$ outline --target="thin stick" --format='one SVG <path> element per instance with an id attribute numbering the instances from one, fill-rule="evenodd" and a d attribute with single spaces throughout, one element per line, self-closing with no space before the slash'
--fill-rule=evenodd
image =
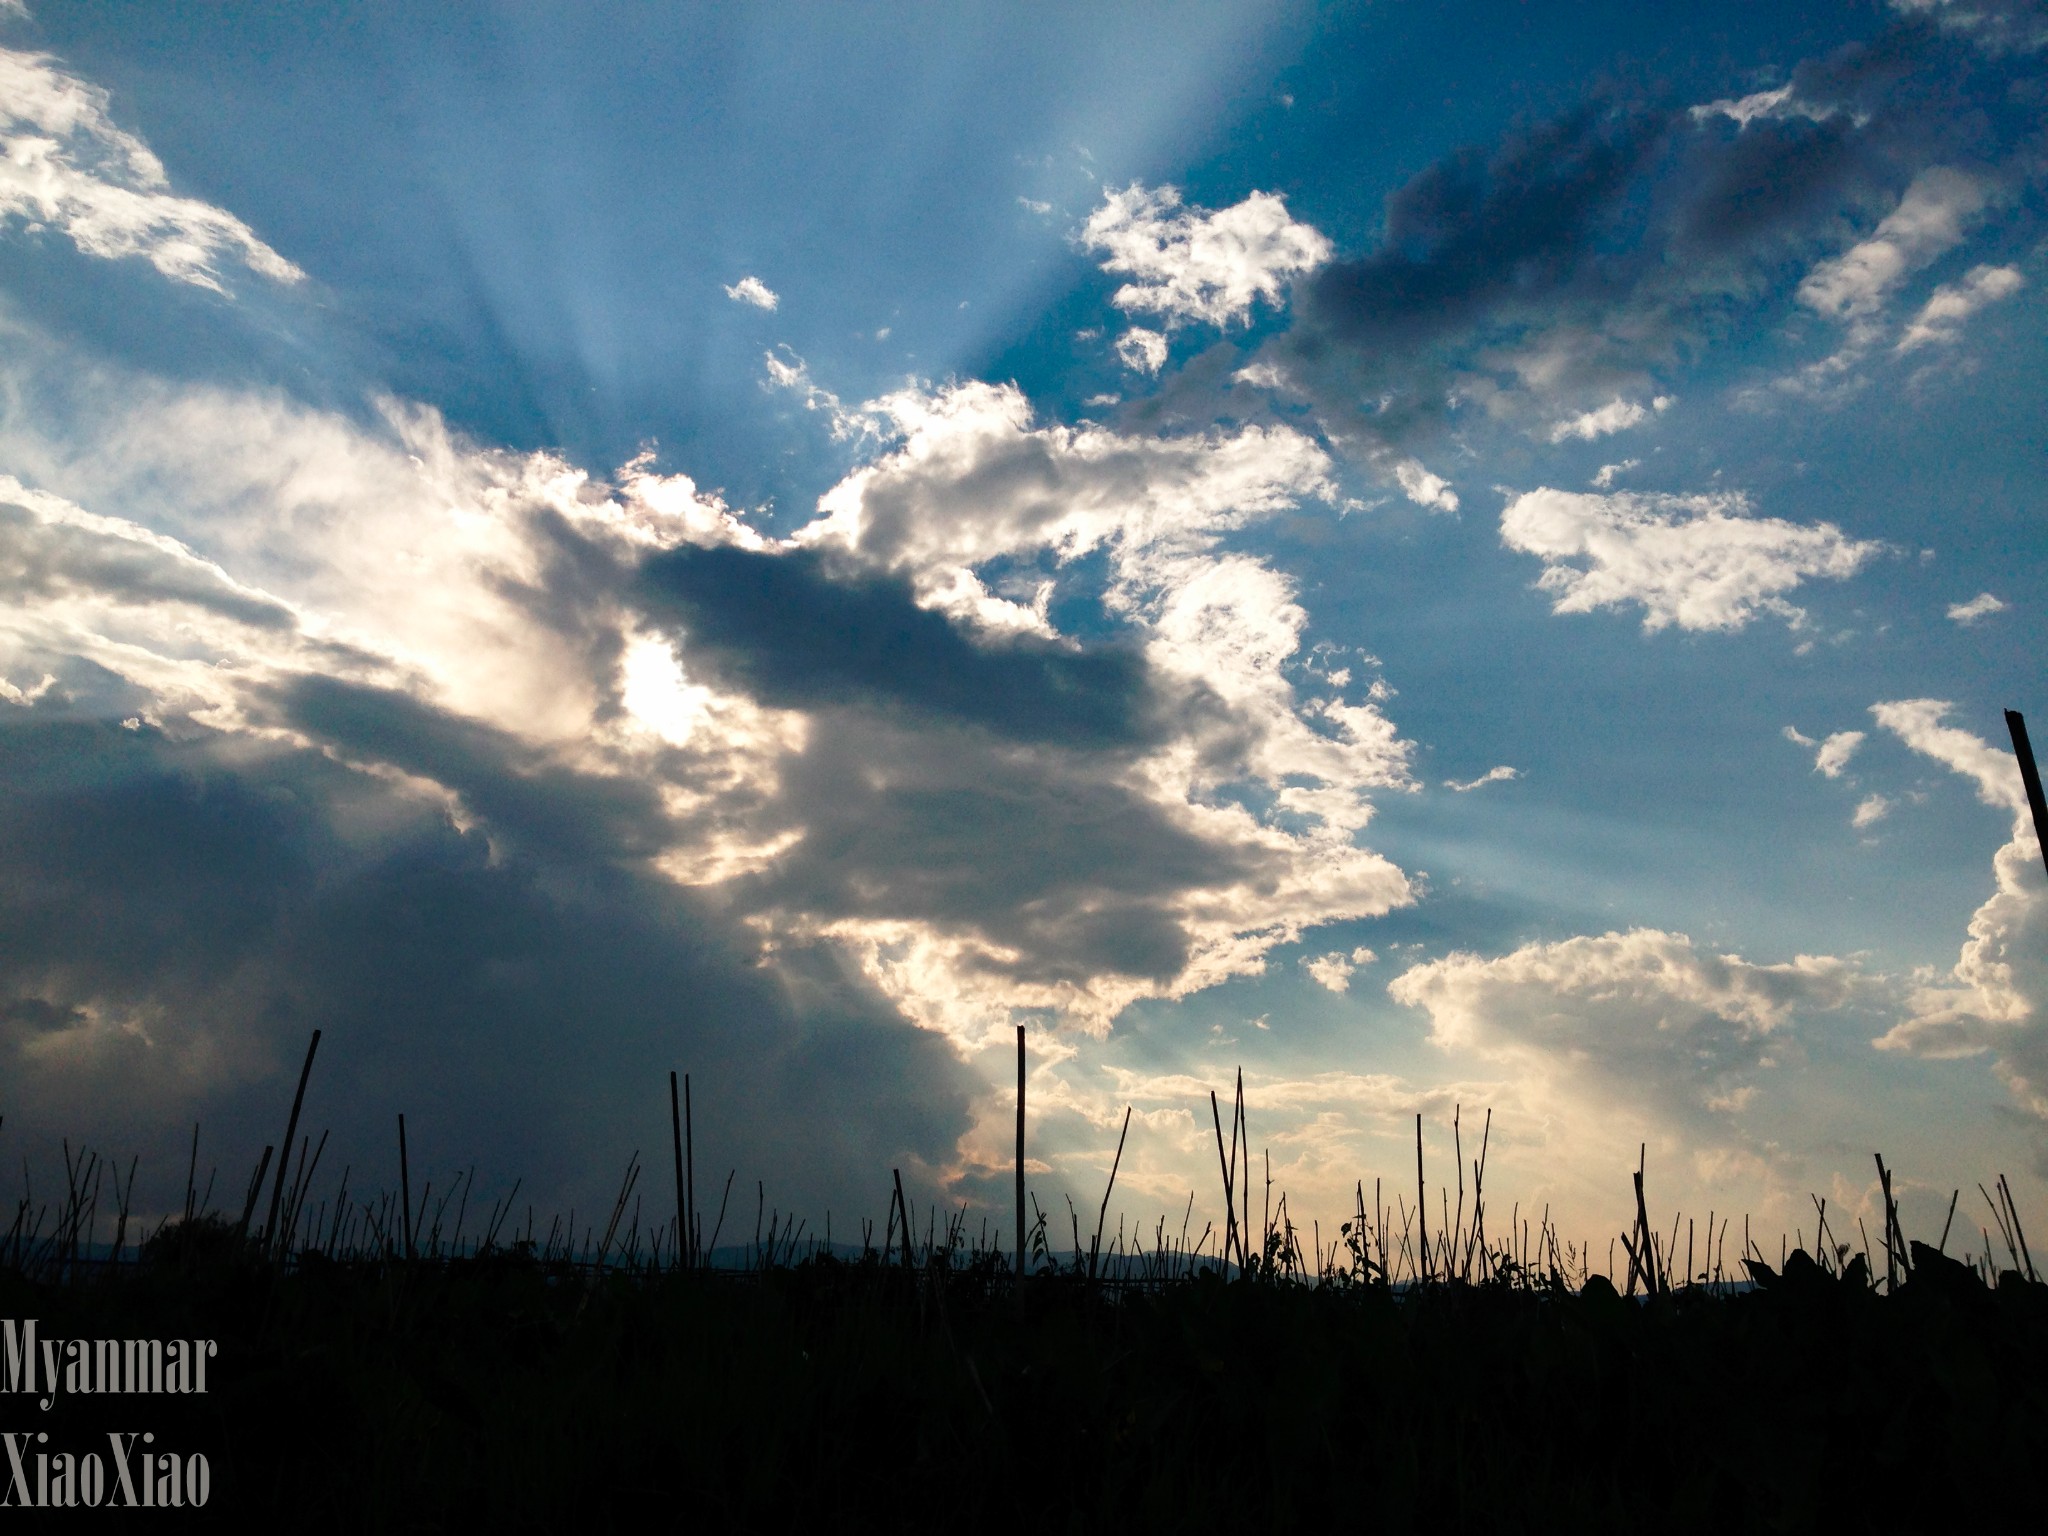
<path id="1" fill-rule="evenodd" d="M 1020 1023 L 1016 1028 L 1017 1068 L 1017 1093 L 1014 1166 L 1016 1247 L 1015 1273 L 1020 1284 L 1026 1274 L 1025 1231 L 1026 1086 L 1026 1028 Z"/>
<path id="2" fill-rule="evenodd" d="M 1418 1234 L 1418 1249 L 1421 1259 L 1424 1280 L 1432 1279 L 1426 1225 L 1422 1128 L 1422 1116 L 1419 1111 L 1416 1116 L 1416 1151 L 1418 1190 L 1418 1204 L 1416 1217 Z"/>
<path id="3" fill-rule="evenodd" d="M 403 1221 L 404 1254 L 409 1261 L 413 1256 L 413 1239 L 409 1193 L 409 1163 L 404 1116 L 401 1112 L 398 1117 L 399 1146 L 401 1161 L 401 1193 Z"/>
<path id="4" fill-rule="evenodd" d="M 1225 1162 L 1219 1110 L 1213 1089 L 1210 1094 L 1212 1107 L 1212 1115 L 1219 1158 L 1219 1169 L 1223 1182 L 1226 1206 L 1226 1223 L 1222 1259 L 1226 1267 L 1230 1261 L 1230 1253 L 1236 1238 L 1235 1200 L 1229 1164 Z"/>
<path id="5" fill-rule="evenodd" d="M 678 1260 L 680 1264 L 680 1238 L 686 1227 L 686 1199 L 684 1177 L 681 1118 L 678 1094 L 678 1075 L 673 1069 L 670 1074 L 674 1167 L 676 1187 L 677 1226 L 679 1241 Z"/>

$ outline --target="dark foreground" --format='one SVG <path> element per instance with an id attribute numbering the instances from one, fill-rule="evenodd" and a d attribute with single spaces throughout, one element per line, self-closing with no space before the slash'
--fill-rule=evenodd
<path id="1" fill-rule="evenodd" d="M 305 1531 L 645 1529 L 650 1506 L 672 1525 L 720 1531 L 834 1527 L 953 1530 L 1305 1529 L 1332 1515 L 1350 1529 L 1458 1531 L 1915 1529 L 2025 1497 L 2048 1439 L 2048 1288 L 2010 1275 L 1995 1291 L 1918 1250 L 1914 1277 L 1893 1297 L 1802 1265 L 1752 1294 L 1623 1300 L 1600 1280 L 1585 1294 L 1456 1285 L 1396 1297 L 1384 1288 L 1199 1281 L 1113 1295 L 1068 1276 L 1033 1281 L 1021 1303 L 991 1270 L 942 1277 L 826 1260 L 755 1276 L 552 1278 L 531 1260 L 501 1255 L 429 1267 L 312 1265 L 288 1275 L 237 1261 L 165 1266 L 58 1286 L 0 1274 L 0 1319 L 36 1318 L 44 1338 L 210 1337 L 219 1343 L 204 1396 L 64 1396 L 47 1412 L 22 1395 L 0 1395 L 0 1425 L 26 1450 L 104 1449 L 109 1431 L 152 1431 L 157 1447 L 206 1453 L 212 1488 L 204 1511 L 5 1511 L 10 1529 L 191 1525 Z"/>

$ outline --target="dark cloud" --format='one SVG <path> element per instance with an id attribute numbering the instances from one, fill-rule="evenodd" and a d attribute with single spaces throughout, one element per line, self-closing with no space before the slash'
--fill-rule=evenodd
<path id="1" fill-rule="evenodd" d="M 2004 186 L 2008 205 L 2038 179 L 2041 134 L 2034 97 L 2041 60 L 2008 52 L 1995 58 L 1926 20 L 1908 17 L 1874 38 L 1798 66 L 1781 103 L 1743 113 L 1595 100 L 1551 121 L 1521 126 L 1492 147 L 1464 149 L 1425 169 L 1388 198 L 1381 241 L 1366 254 L 1333 263 L 1296 288 L 1295 320 L 1265 354 L 1337 430 L 1383 446 L 1443 429 L 1454 396 L 1483 401 L 1499 416 L 1544 421 L 1622 389 L 1647 387 L 1658 369 L 1713 336 L 1730 304 L 1787 303 L 1799 277 L 1820 255 L 1840 250 L 1876 221 L 1920 170 L 1949 164 Z"/>
<path id="2" fill-rule="evenodd" d="M 465 832 L 434 805 L 313 750 L 64 719 L 55 707 L 16 711 L 0 722 L 0 1075 L 12 1145 L 49 1153 L 60 1135 L 143 1156 L 145 1197 L 174 1202 L 182 1187 L 185 1135 L 203 1121 L 201 1170 L 221 1159 L 225 1187 L 279 1131 L 298 1056 L 312 1028 L 326 1031 L 307 1120 L 335 1129 L 326 1169 L 354 1162 L 359 1183 L 392 1183 L 391 1116 L 407 1112 L 418 1183 L 476 1161 L 501 1190 L 520 1174 L 538 1204 L 597 1199 L 634 1146 L 650 1161 L 649 1209 L 667 1211 L 655 1153 L 667 1135 L 666 1069 L 695 1073 L 699 1166 L 767 1180 L 771 1200 L 812 1211 L 878 1208 L 888 1168 L 943 1165 L 965 1127 L 971 1084 L 948 1044 L 911 1026 L 830 955 L 789 947 L 767 971 L 751 936 L 632 855 L 646 843 L 618 833 L 633 803 L 617 797 L 585 836 L 572 815 L 535 806 L 592 794 L 590 783 L 537 773 L 489 738 L 378 699 L 327 689 L 294 695 L 296 712 L 390 761 L 430 765 L 493 810 Z"/>
<path id="3" fill-rule="evenodd" d="M 1426 169 L 1388 199 L 1382 246 L 1362 259 L 1331 264 L 1301 288 L 1296 297 L 1306 335 L 1369 352 L 1422 345 L 1463 328 L 1493 309 L 1545 306 L 1562 292 L 1603 285 L 1599 273 L 1609 258 L 1596 236 L 1617 211 L 1632 179 L 1652 155 L 1669 124 L 1663 117 L 1593 106 L 1513 135 L 1490 154 L 1466 149 Z"/>
<path id="4" fill-rule="evenodd" d="M 691 660 L 769 705 L 806 709 L 855 701 L 978 726 L 1019 741 L 1056 741 L 1089 747 L 1135 746 L 1155 737 L 1156 708 L 1142 657 L 1132 648 L 1098 646 L 1084 650 L 1034 637 L 971 639 L 943 615 L 918 606 L 906 579 L 872 570 L 835 570 L 813 552 L 771 554 L 721 547 L 679 549 L 653 558 L 642 568 L 638 596 L 650 615 L 681 628 Z"/>
<path id="5" fill-rule="evenodd" d="M 1186 894 L 1265 874 L 1261 849 L 1216 844 L 1195 834 L 1118 777 L 1116 764 L 1054 747 L 1024 747 L 973 729 L 907 731 L 848 710 L 820 717 L 810 747 L 785 770 L 782 795 L 805 830 L 801 841 L 744 890 L 747 905 L 795 910 L 825 921 L 848 917 L 913 920 L 950 934 L 975 934 L 1016 956 L 988 967 L 1025 983 L 1075 982 L 1109 974 L 1168 980 L 1187 964 L 1190 940 L 1174 905 Z"/>

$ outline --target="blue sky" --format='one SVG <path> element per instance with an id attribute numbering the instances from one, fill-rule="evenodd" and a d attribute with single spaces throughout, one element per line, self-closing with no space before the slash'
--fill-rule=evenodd
<path id="1" fill-rule="evenodd" d="M 802 1212 L 878 1210 L 895 1165 L 930 1199 L 1004 1201 L 1010 1029 L 1035 1040 L 1035 1188 L 1096 1198 L 1125 1104 L 1137 1114 L 1119 1180 L 1134 1217 L 1216 1201 L 1203 1095 L 1245 1067 L 1254 1133 L 1301 1214 L 1338 1216 L 1356 1179 L 1399 1174 L 1418 1111 L 1441 1169 L 1452 1106 L 1496 1112 L 1490 1180 L 1589 1238 L 1623 1221 L 1635 1145 L 1648 1142 L 1660 1203 L 1796 1227 L 1813 1191 L 1860 1210 L 1875 1148 L 1902 1170 L 1909 1226 L 2000 1169 L 2037 1201 L 2048 1162 L 2048 899 L 1999 710 L 2048 715 L 2025 640 L 2043 607 L 2042 202 L 2048 18 L 2019 0 L 1902 0 L 1831 7 L 1414 6 L 894 7 L 0 5 L 0 581 L 0 1022 L 8 1137 L 38 1156 L 59 1136 L 138 1151 L 167 1178 L 194 1120 L 230 1166 L 262 1145 L 309 1029 L 329 1032 L 311 1112 L 367 1167 L 401 1108 L 427 1161 L 587 1203 L 630 1149 L 660 1144 L 663 1072 L 694 1072 L 707 1153 Z"/>

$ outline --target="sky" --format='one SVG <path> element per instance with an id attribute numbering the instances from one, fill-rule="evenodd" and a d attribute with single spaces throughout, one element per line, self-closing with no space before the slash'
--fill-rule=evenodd
<path id="1" fill-rule="evenodd" d="M 323 1031 L 306 1124 L 333 1129 L 321 1177 L 395 1184 L 394 1115 L 407 1115 L 415 1183 L 463 1171 L 550 1210 L 606 1202 L 630 1153 L 665 1153 L 668 1071 L 691 1073 L 698 1175 L 844 1233 L 890 1192 L 1008 1219 L 1016 1027 L 1030 1040 L 1031 1189 L 1047 1211 L 1097 1204 L 1129 1108 L 1110 1224 L 1221 1220 L 1209 1095 L 1244 1077 L 1251 1144 L 1304 1229 L 1408 1192 L 1420 1114 L 1432 1199 L 1485 1137 L 1490 1204 L 1542 1210 L 1597 1253 L 1629 1221 L 1639 1154 L 1653 1207 L 1811 1233 L 1814 1204 L 1880 1221 L 1873 1151 L 1896 1169 L 1907 1231 L 1990 1226 L 1973 1186 L 2006 1172 L 2025 1211 L 2048 1194 L 2048 890 L 2001 710 L 2048 716 L 2027 638 L 2046 606 L 2048 13 L 2031 0 L 1654 7 L 1533 3 L 883 6 L 0 4 L 0 1156 L 53 1174 L 63 1142 L 139 1158 L 143 1210 L 179 1202 L 193 1126 L 226 1191 L 279 1136 L 309 1034 Z"/>

